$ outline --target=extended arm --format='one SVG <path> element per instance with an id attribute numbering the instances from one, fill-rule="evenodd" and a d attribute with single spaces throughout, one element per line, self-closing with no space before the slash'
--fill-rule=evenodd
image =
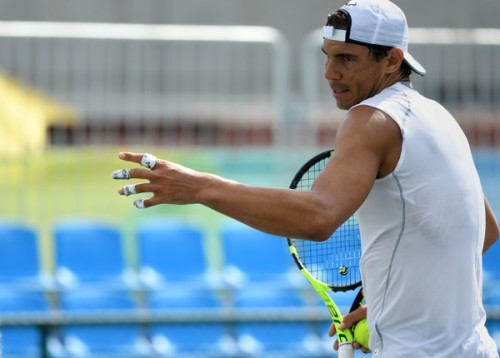
<path id="1" fill-rule="evenodd" d="M 265 188 L 245 185 L 210 174 L 198 172 L 174 163 L 162 160 L 158 160 L 153 170 L 136 168 L 130 170 L 130 178 L 144 179 L 148 182 L 134 186 L 137 193 L 152 192 L 153 197 L 144 201 L 146 207 L 162 204 L 201 204 L 260 230 L 277 235 L 319 241 L 327 239 L 338 226 L 355 212 L 367 196 L 384 162 L 388 144 L 387 137 L 387 126 L 396 126 L 392 120 L 384 121 L 379 112 L 373 117 L 374 109 L 365 107 L 349 112 L 339 131 L 336 140 L 336 152 L 316 181 L 311 192 L 274 188 Z M 131 153 L 121 153 L 120 158 L 128 162 L 140 163 L 143 154 Z M 119 193 L 124 195 L 124 189 L 120 188 Z M 396 136 L 400 135 L 397 128 Z"/>

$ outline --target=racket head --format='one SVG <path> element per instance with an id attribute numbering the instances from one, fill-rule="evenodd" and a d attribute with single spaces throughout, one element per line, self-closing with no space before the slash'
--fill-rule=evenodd
<path id="1" fill-rule="evenodd" d="M 305 271 L 316 280 L 327 286 L 331 291 L 349 291 L 361 286 L 361 276 L 359 266 L 361 254 L 361 243 L 358 222 L 354 214 L 335 231 L 329 239 L 323 242 L 317 242 L 288 238 L 288 244 L 294 260 L 300 269 Z M 334 150 L 328 150 L 313 157 L 300 168 L 290 184 L 290 188 L 296 190 L 310 190 L 314 181 L 317 177 L 333 154 Z"/>

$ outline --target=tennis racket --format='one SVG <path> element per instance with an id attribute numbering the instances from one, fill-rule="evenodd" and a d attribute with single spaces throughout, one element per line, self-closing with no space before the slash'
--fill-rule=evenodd
<path id="1" fill-rule="evenodd" d="M 356 217 L 352 216 L 341 226 L 335 232 L 329 239 L 323 242 L 317 242 L 287 238 L 290 252 L 299 269 L 325 303 L 335 327 L 339 344 L 338 358 L 354 358 L 354 351 L 352 344 L 354 338 L 350 329 L 340 330 L 339 326 L 343 319 L 340 311 L 329 292 L 335 292 L 353 290 L 362 285 L 359 267 L 359 262 L 361 254 L 361 247 L 358 223 Z M 316 155 L 303 165 L 296 174 L 291 183 L 290 188 L 297 190 L 310 190 L 314 181 L 335 151 L 329 150 Z M 359 307 L 363 298 L 361 289 L 351 307 Z"/>

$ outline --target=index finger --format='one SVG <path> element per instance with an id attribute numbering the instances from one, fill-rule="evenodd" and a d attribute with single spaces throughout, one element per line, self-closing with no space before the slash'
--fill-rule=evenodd
<path id="1" fill-rule="evenodd" d="M 153 155 L 149 153 L 141 153 L 143 154 L 133 153 L 123 152 L 119 154 L 119 158 L 123 159 L 124 160 L 133 162 L 137 162 L 142 166 L 149 169 L 154 169 L 157 163 L 157 158 Z"/>
<path id="2" fill-rule="evenodd" d="M 126 161 L 135 163 L 140 164 L 144 153 L 121 152 L 118 154 L 119 159 Z"/>

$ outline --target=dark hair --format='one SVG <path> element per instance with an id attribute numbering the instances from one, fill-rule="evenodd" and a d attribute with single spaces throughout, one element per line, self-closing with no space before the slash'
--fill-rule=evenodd
<path id="1" fill-rule="evenodd" d="M 344 30 L 349 30 L 350 25 L 350 21 L 348 17 L 345 12 L 341 11 L 335 11 L 327 16 L 326 26 L 332 26 L 337 29 Z M 390 50 L 394 47 L 387 46 L 354 42 L 355 43 L 368 47 L 369 51 L 376 61 L 379 61 L 387 56 L 389 50 Z M 403 60 L 400 67 L 400 72 L 404 77 L 411 75 L 412 69 L 405 60 Z"/>

